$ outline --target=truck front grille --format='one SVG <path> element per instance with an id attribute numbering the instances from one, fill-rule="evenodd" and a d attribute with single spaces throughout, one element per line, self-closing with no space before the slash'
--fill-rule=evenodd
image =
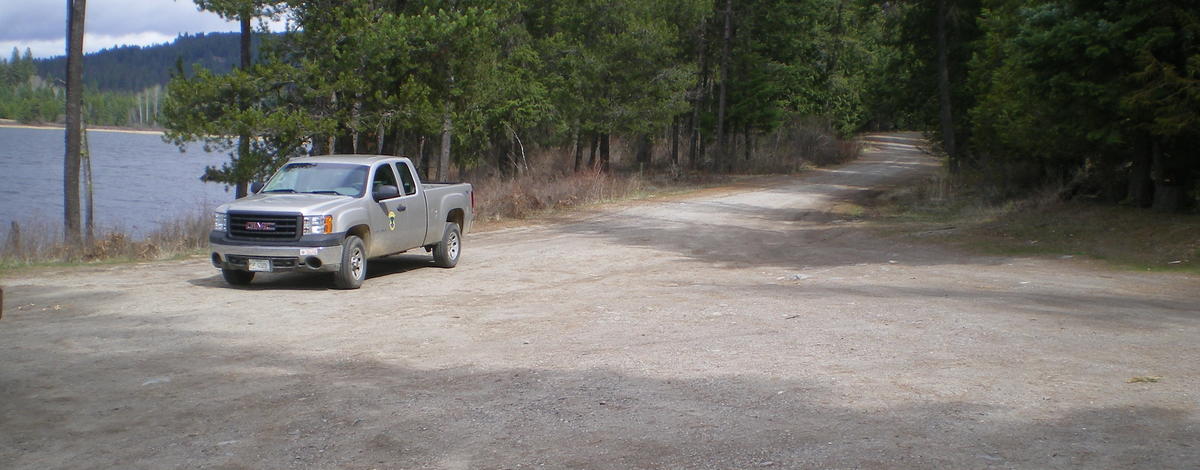
<path id="1" fill-rule="evenodd" d="M 237 212 L 230 212 L 228 228 L 230 237 L 240 239 L 279 240 L 293 240 L 299 238 L 302 224 L 302 219 L 300 215 L 272 214 Z"/>

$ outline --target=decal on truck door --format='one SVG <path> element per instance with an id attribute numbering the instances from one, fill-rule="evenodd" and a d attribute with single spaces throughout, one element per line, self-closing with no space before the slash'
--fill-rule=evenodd
<path id="1" fill-rule="evenodd" d="M 389 229 L 394 231 L 396 227 L 396 213 L 393 211 L 389 211 L 388 216 L 389 225 Z"/>

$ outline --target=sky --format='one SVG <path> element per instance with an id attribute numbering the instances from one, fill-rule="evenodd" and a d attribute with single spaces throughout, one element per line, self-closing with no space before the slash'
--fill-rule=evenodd
<path id="1" fill-rule="evenodd" d="M 88 53 L 123 45 L 135 45 L 144 46 L 169 42 L 181 33 L 220 32 L 239 31 L 238 23 L 226 21 L 214 13 L 199 11 L 192 0 L 86 0 L 84 51 Z M 0 56 L 7 60 L 14 46 L 22 53 L 29 47 L 34 57 L 43 58 L 65 55 L 66 19 L 67 0 L 0 0 Z M 281 31 L 284 25 L 277 23 L 270 26 L 272 30 Z"/>

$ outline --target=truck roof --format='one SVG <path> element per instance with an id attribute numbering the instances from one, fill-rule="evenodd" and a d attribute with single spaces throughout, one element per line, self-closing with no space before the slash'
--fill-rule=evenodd
<path id="1" fill-rule="evenodd" d="M 296 157 L 290 160 L 293 162 L 304 162 L 315 163 L 319 162 L 332 163 L 348 163 L 369 165 L 384 160 L 404 158 L 395 156 L 383 155 L 337 154 L 339 155 L 327 155 Z"/>

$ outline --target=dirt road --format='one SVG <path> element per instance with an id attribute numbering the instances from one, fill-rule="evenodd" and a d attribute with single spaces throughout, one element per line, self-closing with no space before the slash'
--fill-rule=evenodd
<path id="1" fill-rule="evenodd" d="M 874 147 L 859 162 L 757 187 L 712 191 L 673 201 L 629 204 L 567 222 L 467 235 L 463 262 L 452 271 L 429 267 L 425 257 L 402 257 L 370 265 L 371 277 L 360 291 L 330 291 L 328 277 L 266 276 L 248 289 L 228 288 L 205 260 L 76 269 L 4 278 L 4 318 L 0 322 L 0 468 L 896 468 L 1196 468 L 1200 460 L 1200 282 L 1196 277 L 1111 271 L 1077 261 L 982 257 L 875 237 L 826 213 L 832 201 L 931 169 L 912 135 L 873 136 Z M 1132 377 L 1160 377 L 1157 382 L 1127 383 Z"/>

